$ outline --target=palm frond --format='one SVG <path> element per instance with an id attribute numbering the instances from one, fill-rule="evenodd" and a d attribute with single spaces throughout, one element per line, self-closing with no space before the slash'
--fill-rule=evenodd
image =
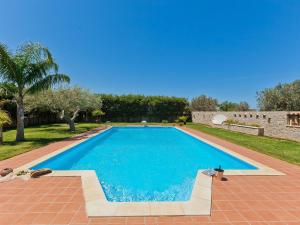
<path id="1" fill-rule="evenodd" d="M 34 43 L 30 42 L 25 44 L 18 48 L 16 56 L 17 55 L 21 57 L 21 58 L 26 59 L 25 62 L 26 63 L 28 64 L 33 62 L 38 63 L 46 60 L 50 63 L 54 63 L 54 60 L 51 53 L 50 53 L 49 49 L 45 47 L 38 43 Z"/>
<path id="2" fill-rule="evenodd" d="M 27 43 L 18 48 L 15 54 L 11 55 L 7 50 L 6 45 L 0 45 L 0 79 L 2 78 L 3 81 L 16 85 L 19 96 L 23 96 L 27 93 L 32 93 L 46 89 L 60 82 L 69 82 L 70 80 L 68 76 L 63 74 L 58 74 L 58 66 L 55 62 L 49 50 L 41 45 L 36 43 Z M 55 73 L 52 75 L 48 74 Z"/>
<path id="3" fill-rule="evenodd" d="M 54 59 L 48 48 L 42 47 L 42 51 L 45 56 L 46 60 L 45 60 L 50 66 L 51 64 L 51 69 L 53 69 L 56 74 L 58 71 L 58 64 L 56 64 Z"/>
<path id="4" fill-rule="evenodd" d="M 27 93 L 28 93 L 32 94 L 49 88 L 55 85 L 56 84 L 63 82 L 69 83 L 70 81 L 70 77 L 64 74 L 52 74 L 54 75 L 49 75 L 40 80 L 35 82 L 32 86 L 27 89 Z"/>
<path id="5" fill-rule="evenodd" d="M 30 85 L 36 81 L 40 80 L 41 79 L 46 76 L 48 72 L 53 70 L 56 71 L 57 65 L 56 63 L 50 62 L 49 60 L 45 60 L 38 63 L 32 63 L 28 65 L 27 66 L 26 71 L 24 71 L 25 79 L 24 77 L 25 84 Z"/>
<path id="6" fill-rule="evenodd" d="M 19 48 L 18 53 L 17 55 L 23 60 L 22 65 L 21 67 L 23 76 L 24 86 L 29 86 L 35 82 L 40 80 L 44 78 L 48 74 L 52 72 L 57 73 L 58 71 L 58 66 L 55 62 L 48 48 L 42 46 L 42 45 L 35 43 L 28 43 Z"/>
<path id="7" fill-rule="evenodd" d="M 20 47 L 17 52 L 17 57 L 21 62 L 21 67 L 22 73 L 26 75 L 24 76 L 34 77 L 33 71 L 38 73 L 36 75 L 38 80 L 40 77 L 39 76 L 45 75 L 47 71 L 50 72 L 50 70 L 57 74 L 58 70 L 58 66 L 55 62 L 50 52 L 47 48 L 42 46 L 39 44 L 30 42 L 30 43 L 25 44 Z M 36 70 L 38 67 L 39 71 Z M 44 70 L 39 70 L 42 68 Z"/>
<path id="8" fill-rule="evenodd" d="M 18 90 L 16 86 L 15 85 L 15 84 L 7 82 L 3 82 L 5 83 L 0 83 L 0 94 L 4 95 L 5 96 L 12 96 L 16 93 L 17 93 Z"/>
<path id="9" fill-rule="evenodd" d="M 0 43 L 0 77 L 1 77 L 5 80 L 14 80 L 14 82 L 17 78 L 18 74 L 17 75 L 18 68 L 16 64 L 13 59 L 13 57 L 9 52 L 4 44 Z"/>

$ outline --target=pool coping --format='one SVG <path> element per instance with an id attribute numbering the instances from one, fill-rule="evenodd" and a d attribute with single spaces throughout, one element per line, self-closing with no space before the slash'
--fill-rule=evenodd
<path id="1" fill-rule="evenodd" d="M 56 170 L 46 176 L 58 176 L 62 177 L 79 176 L 81 177 L 83 191 L 85 202 L 87 216 L 91 217 L 102 216 L 163 216 L 170 215 L 168 216 L 206 215 L 210 215 L 211 208 L 212 178 L 203 174 L 203 170 L 198 170 L 191 196 L 190 201 L 156 202 L 111 202 L 107 201 L 104 192 L 97 176 L 94 170 Z M 175 128 L 197 139 L 215 147 L 223 151 L 257 167 L 257 170 L 226 170 L 224 174 L 229 175 L 284 175 L 284 173 L 271 168 L 264 165 L 224 147 L 197 136 L 189 132 L 178 127 L 174 127 Z M 90 135 L 88 135 L 86 139 L 77 141 L 74 143 L 37 159 L 18 168 L 17 171 L 30 168 L 39 163 L 65 151 L 91 138 L 112 128 L 112 126 Z M 172 127 L 174 126 L 159 126 L 155 125 L 154 127 Z M 142 127 L 137 125 L 129 127 Z"/>

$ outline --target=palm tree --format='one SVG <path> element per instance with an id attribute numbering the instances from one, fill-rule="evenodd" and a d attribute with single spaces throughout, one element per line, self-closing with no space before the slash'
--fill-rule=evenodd
<path id="1" fill-rule="evenodd" d="M 0 110 L 0 145 L 2 145 L 3 141 L 3 127 L 4 125 L 8 125 L 11 124 L 12 121 L 11 120 L 8 114 L 9 113 L 4 112 L 6 111 Z"/>
<path id="2" fill-rule="evenodd" d="M 0 77 L 5 85 L 1 85 L 6 89 L 6 93 L 13 93 L 17 106 L 17 128 L 16 141 L 24 141 L 24 105 L 23 101 L 26 94 L 32 94 L 47 89 L 56 84 L 62 82 L 69 82 L 70 79 L 67 75 L 58 73 L 58 66 L 55 62 L 49 50 L 39 44 L 29 43 L 23 45 L 13 54 L 9 51 L 5 45 L 0 43 Z"/>

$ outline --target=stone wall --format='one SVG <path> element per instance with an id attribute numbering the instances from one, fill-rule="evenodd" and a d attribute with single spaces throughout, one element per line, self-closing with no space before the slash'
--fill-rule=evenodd
<path id="1" fill-rule="evenodd" d="M 264 135 L 274 137 L 294 140 L 300 142 L 300 126 L 289 126 L 288 123 L 287 115 L 291 113 L 300 113 L 300 112 L 275 111 L 262 111 L 258 112 L 254 111 L 240 112 L 223 112 L 220 111 L 216 112 L 192 112 L 192 120 L 194 123 L 198 123 L 210 125 L 216 127 L 221 127 L 227 129 L 224 125 L 214 125 L 212 122 L 213 117 L 216 115 L 223 115 L 227 117 L 227 119 L 237 120 L 241 122 L 248 124 L 246 125 L 256 124 L 260 125 L 260 127 L 264 128 Z"/>
<path id="2" fill-rule="evenodd" d="M 221 125 L 214 125 L 217 127 L 224 128 L 222 129 L 227 129 L 232 131 L 244 133 L 253 135 L 262 136 L 264 135 L 264 128 L 251 126 L 242 125 L 230 124 L 223 124 Z"/>

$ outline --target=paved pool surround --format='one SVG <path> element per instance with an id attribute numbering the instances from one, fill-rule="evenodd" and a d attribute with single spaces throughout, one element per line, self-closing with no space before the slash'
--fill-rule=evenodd
<path id="1" fill-rule="evenodd" d="M 247 225 L 259 224 L 270 225 L 300 225 L 300 167 L 264 154 L 246 148 L 207 134 L 185 127 L 180 127 L 195 135 L 232 150 L 256 161 L 283 172 L 286 176 L 226 176 L 226 181 L 219 182 L 212 180 L 212 202 L 210 215 L 204 216 L 154 216 L 122 217 L 87 217 L 81 177 L 54 177 L 44 176 L 37 179 L 31 179 L 27 181 L 17 179 L 0 184 L 0 224 L 11 225 L 52 225 L 56 224 L 63 225 L 143 225 Z M 81 139 L 85 139 L 96 130 L 93 130 L 79 135 L 75 137 L 56 142 L 0 162 L 0 168 L 10 167 L 17 168 L 34 160 L 71 144 Z"/>
<path id="2" fill-rule="evenodd" d="M 92 170 L 84 170 L 80 171 L 76 170 L 62 171 L 57 170 L 46 176 L 55 177 L 81 177 L 83 193 L 84 194 L 85 206 L 87 216 L 92 217 L 96 217 L 98 216 L 105 217 L 141 216 L 199 216 L 210 215 L 212 203 L 211 201 L 212 191 L 212 178 L 202 174 L 200 169 L 198 172 L 190 200 L 183 202 L 111 202 L 107 201 L 104 193 L 95 172 Z M 264 175 L 273 176 L 284 175 L 284 173 L 278 171 L 256 161 L 239 154 L 229 149 L 198 136 L 187 130 L 176 127 L 178 129 L 196 138 L 221 150 L 255 166 L 258 170 L 226 170 L 224 174 L 226 176 L 242 175 L 249 176 L 260 176 Z M 110 126 L 109 128 L 88 135 L 86 139 L 77 141 L 71 144 L 39 158 L 18 168 L 17 170 L 27 169 L 60 153 L 66 151 L 72 147 L 94 136 L 111 128 Z"/>

